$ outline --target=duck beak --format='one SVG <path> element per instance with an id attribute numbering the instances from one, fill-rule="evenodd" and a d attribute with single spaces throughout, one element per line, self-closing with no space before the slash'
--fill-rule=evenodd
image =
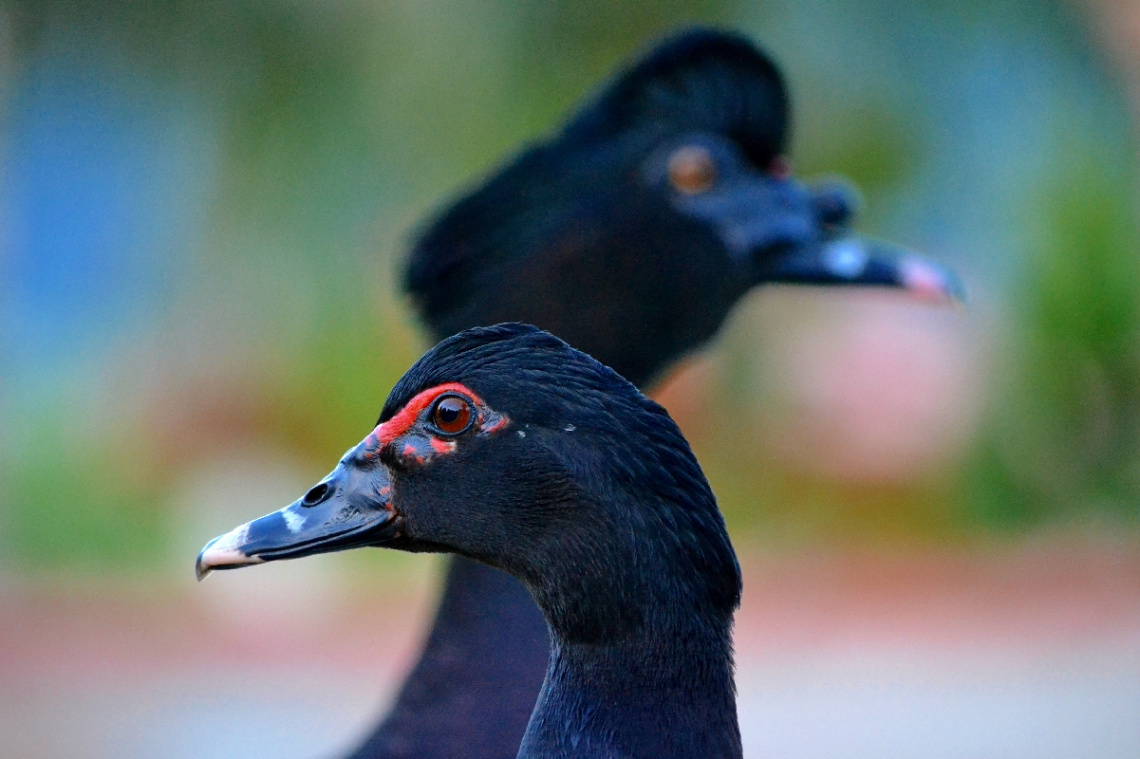
<path id="1" fill-rule="evenodd" d="M 383 464 L 354 455 L 355 449 L 344 458 L 333 472 L 300 499 L 284 508 L 240 526 L 210 541 L 198 555 L 195 572 L 199 582 L 215 569 L 233 569 L 254 564 L 389 542 L 399 535 L 401 522 L 393 506 L 390 474 Z"/>
<path id="2" fill-rule="evenodd" d="M 919 299 L 942 303 L 965 303 L 966 292 L 959 278 L 948 268 L 890 244 L 854 236 L 845 236 L 802 247 L 795 247 L 767 256 L 761 264 L 758 278 L 760 282 L 833 286 L 860 286 L 898 288 Z"/>
<path id="3" fill-rule="evenodd" d="M 965 302 L 965 291 L 956 275 L 951 270 L 892 245 L 851 235 L 845 231 L 859 203 L 854 189 L 838 180 L 811 187 L 794 178 L 762 176 L 727 181 L 713 191 L 676 200 L 680 208 L 689 215 L 713 224 L 730 254 L 745 267 L 750 284 L 775 283 L 844 286 L 868 286 L 898 288 L 922 299 L 940 302 Z"/>

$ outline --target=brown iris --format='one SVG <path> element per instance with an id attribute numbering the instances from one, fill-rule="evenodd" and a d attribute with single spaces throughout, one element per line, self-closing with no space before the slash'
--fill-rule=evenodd
<path id="1" fill-rule="evenodd" d="M 432 413 L 432 423 L 441 431 L 447 434 L 458 434 L 466 430 L 470 423 L 472 416 L 472 409 L 470 401 L 460 396 L 447 396 L 437 402 Z"/>
<path id="2" fill-rule="evenodd" d="M 699 146 L 686 146 L 678 149 L 670 157 L 668 163 L 668 173 L 670 182 L 675 189 L 686 194 L 697 194 L 710 190 L 717 178 L 716 166 L 708 150 Z"/>

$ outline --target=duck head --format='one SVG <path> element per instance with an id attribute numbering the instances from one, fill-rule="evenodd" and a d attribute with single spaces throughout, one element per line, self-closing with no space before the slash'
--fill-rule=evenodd
<path id="1" fill-rule="evenodd" d="M 364 546 L 458 553 L 509 571 L 528 585 L 556 629 L 577 641 L 588 640 L 636 626 L 648 604 L 649 582 L 660 573 L 645 571 L 657 561 L 694 583 L 707 585 L 700 593 L 727 617 L 739 602 L 740 572 L 714 498 L 686 442 L 666 412 L 609 369 L 547 333 L 520 324 L 469 330 L 440 343 L 407 372 L 390 394 L 374 430 L 343 456 L 333 471 L 294 503 L 210 541 L 199 555 L 195 570 L 200 580 L 211 571 Z"/>
<path id="2" fill-rule="evenodd" d="M 961 297 L 961 287 L 951 272 L 904 250 L 851 235 L 848 228 L 856 207 L 855 191 L 841 181 L 811 186 L 793 176 L 786 158 L 790 120 L 788 93 L 777 67 L 743 36 L 696 28 L 653 47 L 586 102 L 554 136 L 526 150 L 437 216 L 418 237 L 407 265 L 404 282 L 425 321 L 439 337 L 475 324 L 522 320 L 549 330 L 641 386 L 666 364 L 712 338 L 735 303 L 755 286 L 768 283 L 891 287 L 928 299 L 947 301 Z"/>

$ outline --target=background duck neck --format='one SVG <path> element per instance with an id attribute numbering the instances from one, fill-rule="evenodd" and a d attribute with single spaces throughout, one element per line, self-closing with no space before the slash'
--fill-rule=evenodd
<path id="1" fill-rule="evenodd" d="M 405 682 L 388 716 L 347 759 L 394 759 L 414 756 L 444 759 L 512 759 L 516 756 L 549 662 L 548 626 L 526 588 L 509 574 L 469 559 L 453 556 L 448 566 L 444 595 L 421 658 Z"/>

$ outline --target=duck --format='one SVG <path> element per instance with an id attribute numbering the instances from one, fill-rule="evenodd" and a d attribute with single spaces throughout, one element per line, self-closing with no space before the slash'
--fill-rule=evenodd
<path id="1" fill-rule="evenodd" d="M 787 156 L 790 133 L 790 97 L 778 66 L 746 36 L 727 30 L 699 27 L 680 30 L 644 50 L 580 105 L 553 134 L 528 147 L 442 209 L 419 231 L 405 265 L 402 283 L 419 318 L 435 341 L 467 328 L 507 321 L 527 322 L 554 333 L 642 388 L 650 388 L 677 362 L 710 342 L 737 303 L 764 284 L 893 287 L 915 298 L 950 302 L 963 296 L 953 272 L 893 245 L 856 236 L 849 230 L 859 199 L 845 181 L 808 184 L 793 176 Z M 399 689 L 388 713 L 350 753 L 350 759 L 509 759 L 515 755 L 547 670 L 550 647 L 546 623 L 524 586 L 506 573 L 458 554 L 448 560 L 442 596 L 420 657 Z"/>
<path id="2" fill-rule="evenodd" d="M 550 651 L 544 680 L 517 752 L 518 757 L 615 757 L 736 758 L 742 756 L 735 702 L 731 630 L 742 587 L 739 565 L 711 488 L 687 442 L 667 412 L 614 371 L 547 332 L 528 325 L 505 324 L 468 330 L 441 341 L 414 364 L 393 387 L 372 432 L 345 453 L 333 471 L 293 503 L 213 539 L 201 550 L 195 566 L 199 579 L 212 571 L 368 546 L 415 552 L 452 552 L 509 574 L 527 590 L 549 627 Z"/>

